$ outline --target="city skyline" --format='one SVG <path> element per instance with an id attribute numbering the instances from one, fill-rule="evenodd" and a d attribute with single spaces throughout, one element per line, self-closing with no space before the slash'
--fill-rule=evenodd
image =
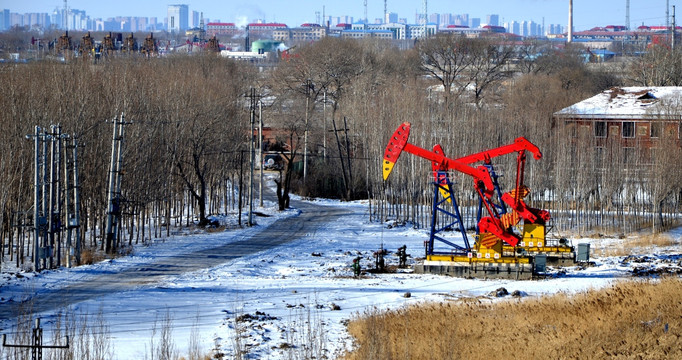
<path id="1" fill-rule="evenodd" d="M 187 4 L 190 11 L 203 12 L 205 17 L 213 21 L 231 22 L 241 25 L 257 20 L 269 22 L 281 22 L 293 26 L 317 21 L 317 13 L 328 16 L 352 16 L 355 22 L 364 18 L 364 1 L 358 0 L 354 2 L 298 1 L 295 6 L 281 1 L 262 0 L 257 3 L 242 1 L 237 1 L 221 4 L 206 0 L 197 0 L 185 2 L 120 0 L 115 2 L 97 2 L 82 0 L 69 0 L 68 8 L 84 11 L 92 18 L 100 18 L 105 19 L 120 16 L 156 17 L 161 21 L 167 17 L 168 4 Z M 568 0 L 525 0 L 503 1 L 481 0 L 474 2 L 460 3 L 444 0 L 431 0 L 427 10 L 428 14 L 468 14 L 470 18 L 480 18 L 484 24 L 487 16 L 493 14 L 499 15 L 500 24 L 513 21 L 533 21 L 537 23 L 568 25 Z M 614 25 L 625 25 L 625 0 L 607 0 L 598 2 L 583 0 L 573 0 L 575 30 L 584 30 L 599 26 Z M 633 28 L 643 24 L 654 26 L 666 24 L 666 0 L 650 1 L 632 0 L 630 7 L 630 24 Z M 38 0 L 22 2 L 0 0 L 0 9 L 7 9 L 16 13 L 51 13 L 56 8 L 63 8 L 64 1 L 54 0 Z M 416 13 L 423 13 L 422 0 L 414 1 L 388 1 L 388 12 L 397 13 L 400 18 L 406 18 L 409 23 L 415 23 Z M 379 18 L 383 18 L 384 2 L 368 0 L 367 16 L 370 23 Z M 669 1 L 671 7 L 679 1 Z"/>

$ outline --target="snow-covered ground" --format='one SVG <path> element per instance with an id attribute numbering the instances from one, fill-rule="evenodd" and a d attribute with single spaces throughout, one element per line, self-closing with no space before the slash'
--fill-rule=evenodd
<path id="1" fill-rule="evenodd" d="M 358 278 L 354 277 L 350 266 L 354 258 L 360 256 L 363 269 L 372 268 L 374 264 L 373 252 L 382 247 L 388 250 L 387 265 L 397 265 L 396 249 L 406 244 L 410 264 L 424 253 L 423 242 L 427 235 L 426 230 L 415 230 L 408 226 L 389 226 L 368 221 L 368 205 L 362 202 L 344 203 L 324 199 L 314 203 L 321 206 L 344 207 L 352 213 L 327 224 L 304 238 L 267 251 L 243 257 L 216 267 L 165 278 L 161 283 L 143 284 L 129 291 L 107 294 L 72 305 L 72 311 L 93 314 L 102 313 L 109 327 L 115 359 L 139 359 L 148 354 L 154 327 L 158 341 L 160 325 L 168 313 L 173 322 L 172 334 L 180 355 L 186 355 L 192 330 L 198 331 L 204 353 L 209 353 L 217 342 L 224 353 L 231 354 L 237 344 L 248 351 L 248 358 L 288 359 L 288 351 L 298 351 L 308 334 L 324 335 L 329 358 L 351 347 L 352 342 L 345 330 L 345 322 L 353 316 L 370 308 L 388 309 L 426 301 L 450 301 L 465 297 L 486 297 L 502 286 L 511 293 L 518 289 L 525 297 L 561 292 L 572 293 L 606 286 L 615 281 L 631 276 L 636 267 L 680 266 L 679 250 L 673 248 L 643 249 L 648 258 L 623 261 L 624 257 L 599 257 L 604 250 L 623 239 L 573 239 L 573 243 L 590 242 L 593 250 L 595 267 L 552 269 L 549 278 L 533 281 L 491 280 L 475 280 L 432 275 L 417 275 L 406 269 L 386 274 L 365 273 Z M 77 268 L 46 271 L 39 274 L 23 273 L 21 278 L 4 275 L 0 280 L 0 306 L 7 306 L 40 292 L 57 289 L 104 273 L 117 273 L 127 269 L 140 267 L 154 259 L 182 252 L 191 252 L 214 247 L 243 239 L 276 220 L 284 218 L 295 221 L 300 212 L 295 209 L 279 214 L 271 203 L 266 208 L 257 210 L 274 216 L 257 218 L 258 225 L 253 228 L 228 230 L 216 233 L 181 234 L 149 246 L 136 248 L 133 255 Z M 47 334 L 54 325 L 56 315 L 52 312 L 39 314 Z M 0 333 L 12 333 L 16 328 L 15 319 L 0 319 Z M 669 234 L 679 244 L 682 232 L 678 230 Z M 235 324 L 242 336 L 236 344 Z M 313 325 L 306 330 L 306 321 Z"/>

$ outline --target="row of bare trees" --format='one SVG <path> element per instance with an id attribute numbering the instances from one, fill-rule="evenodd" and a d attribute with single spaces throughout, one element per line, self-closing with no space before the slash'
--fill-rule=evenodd
<path id="1" fill-rule="evenodd" d="M 0 161 L 3 170 L 0 176 L 0 227 L 7 238 L 19 230 L 9 228 L 11 213 L 30 209 L 32 205 L 32 176 L 33 153 L 31 144 L 25 137 L 35 125 L 43 127 L 57 123 L 61 124 L 63 132 L 73 134 L 83 146 L 79 160 L 81 178 L 82 222 L 87 238 L 83 239 L 90 246 L 102 246 L 101 235 L 105 219 L 108 164 L 111 140 L 111 120 L 123 112 L 132 124 L 126 125 L 121 204 L 126 232 L 121 235 L 122 241 L 145 241 L 145 225 L 149 234 L 146 238 L 159 236 L 164 224 L 168 233 L 170 224 L 190 223 L 196 218 L 199 224 L 207 224 L 209 212 L 227 212 L 238 203 L 230 185 L 237 182 L 242 155 L 248 136 L 245 126 L 249 121 L 244 108 L 244 93 L 252 81 L 254 72 L 249 66 L 211 56 L 173 57 L 148 61 L 118 59 L 99 65 L 76 61 L 68 64 L 45 62 L 3 66 L 0 72 L 2 86 L 0 122 L 3 126 Z M 31 247 L 25 246 L 25 253 L 17 255 L 17 263 L 23 262 Z M 17 252 L 17 241 L 9 252 Z"/>
<path id="2" fill-rule="evenodd" d="M 292 60 L 281 64 L 274 72 L 273 90 L 292 105 L 279 109 L 283 112 L 304 103 L 305 95 L 309 97 L 309 128 L 314 142 L 325 145 L 325 156 L 312 171 L 321 178 L 300 188 L 305 193 L 324 194 L 320 184 L 336 184 L 344 188 L 337 196 L 347 199 L 366 196 L 373 200 L 371 212 L 378 219 L 391 218 L 421 226 L 428 221 L 432 197 L 430 163 L 405 154 L 388 183 L 381 181 L 381 159 L 388 137 L 401 122 L 408 121 L 414 124 L 410 142 L 428 148 L 438 143 L 452 156 L 461 156 L 510 143 L 517 137 L 524 136 L 539 146 L 545 155 L 541 161 L 529 161 L 526 180 L 533 190 L 531 204 L 554 211 L 556 228 L 560 230 L 626 232 L 648 226 L 657 231 L 678 221 L 681 172 L 674 164 L 678 163 L 679 144 L 676 132 L 660 139 L 656 147 L 669 150 L 652 156 L 645 145 L 625 150 L 617 139 L 609 139 L 606 145 L 596 145 L 594 135 L 578 136 L 553 116 L 554 112 L 613 86 L 636 85 L 670 85 L 669 81 L 646 79 L 639 71 L 645 63 L 654 68 L 649 72 L 663 78 L 671 72 L 652 63 L 682 58 L 679 53 L 658 47 L 645 57 L 612 65 L 595 66 L 585 63 L 584 48 L 574 47 L 558 50 L 547 44 L 528 42 L 521 46 L 496 40 L 439 35 L 417 44 L 413 50 L 398 51 L 380 42 L 329 39 L 304 47 Z M 478 202 L 469 178 L 457 177 L 459 196 L 470 221 Z M 504 189 L 512 188 L 515 158 L 497 160 L 500 173 L 509 175 L 501 179 Z M 324 93 L 332 103 L 330 113 L 321 111 Z M 306 93 L 305 80 L 312 81 L 316 91 Z M 299 130 L 304 128 L 302 111 L 297 120 Z M 285 89 L 299 96 L 285 96 Z"/>
<path id="3" fill-rule="evenodd" d="M 389 136 L 402 121 L 414 124 L 410 142 L 427 148 L 440 143 L 449 156 L 457 157 L 510 143 L 521 135 L 538 145 L 545 155 L 541 161 L 528 161 L 526 181 L 533 190 L 531 204 L 553 210 L 557 229 L 628 231 L 647 225 L 659 227 L 677 220 L 680 192 L 679 152 L 676 134 L 660 141 L 667 150 L 658 154 L 627 154 L 614 142 L 597 152 L 593 137 L 580 135 L 552 117 L 554 112 L 612 86 L 640 83 L 656 85 L 639 73 L 644 57 L 615 67 L 590 67 L 582 61 L 580 48 L 557 50 L 545 44 L 528 43 L 521 46 L 496 40 L 439 35 L 416 44 L 415 48 L 402 51 L 383 41 L 327 38 L 298 48 L 294 55 L 259 73 L 252 65 L 210 56 L 175 56 L 157 59 L 115 59 L 95 65 L 77 60 L 66 64 L 47 62 L 5 65 L 0 68 L 0 125 L 0 226 L 4 240 L 19 233 L 10 223 L 12 212 L 29 210 L 32 199 L 31 165 L 33 161 L 32 144 L 24 138 L 36 126 L 60 123 L 64 132 L 74 134 L 84 146 L 80 160 L 83 225 L 89 246 L 100 246 L 106 206 L 106 187 L 111 127 L 104 121 L 124 112 L 128 121 L 123 157 L 124 237 L 130 243 L 169 233 L 171 224 L 207 224 L 209 214 L 231 211 L 243 205 L 235 191 L 239 186 L 249 137 L 248 88 L 258 88 L 266 126 L 273 128 L 286 165 L 277 183 L 281 209 L 288 205 L 288 192 L 350 199 L 369 198 L 371 219 L 409 221 L 420 227 L 428 222 L 432 197 L 430 163 L 405 154 L 388 182 L 381 181 L 381 159 Z M 455 178 L 458 199 L 470 219 L 478 203 L 470 179 L 462 176 Z M 513 157 L 496 160 L 504 189 L 511 188 L 515 166 Z M 16 254 L 22 262 L 32 247 L 3 246 L 3 254 Z M 307 176 L 303 179 L 301 162 L 307 160 Z"/>

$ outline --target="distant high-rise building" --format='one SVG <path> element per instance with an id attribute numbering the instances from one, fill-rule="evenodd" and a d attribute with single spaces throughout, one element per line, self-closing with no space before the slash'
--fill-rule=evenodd
<path id="1" fill-rule="evenodd" d="M 147 30 L 153 31 L 158 30 L 162 27 L 158 22 L 158 18 L 156 17 L 150 17 L 148 20 Z"/>
<path id="2" fill-rule="evenodd" d="M 506 26 L 507 32 L 512 33 L 517 35 L 521 35 L 520 27 L 520 23 L 516 21 L 512 21 L 506 24 Z"/>
<path id="3" fill-rule="evenodd" d="M 63 20 L 62 9 L 58 8 L 55 8 L 55 9 L 51 15 L 51 22 L 55 27 L 59 29 L 63 28 L 62 24 Z"/>
<path id="4" fill-rule="evenodd" d="M 200 26 L 200 13 L 197 11 L 192 11 L 192 19 L 191 26 L 192 28 L 196 28 Z"/>
<path id="5" fill-rule="evenodd" d="M 446 13 L 448 14 L 441 14 L 440 20 L 440 24 L 442 27 L 446 27 L 448 25 L 453 24 L 454 18 L 452 14 Z"/>
<path id="6" fill-rule="evenodd" d="M 468 24 L 470 28 L 479 28 L 481 25 L 481 19 L 479 18 L 470 18 L 469 20 L 469 24 Z"/>
<path id="7" fill-rule="evenodd" d="M 10 27 L 16 26 L 21 27 L 25 26 L 24 25 L 23 20 L 23 15 L 16 13 L 10 13 Z"/>
<path id="8" fill-rule="evenodd" d="M 533 21 L 531 21 L 527 24 L 529 24 L 529 31 L 528 29 L 529 36 L 535 37 L 540 36 L 541 36 L 542 33 L 541 26 Z"/>
<path id="9" fill-rule="evenodd" d="M 526 37 L 535 37 L 542 36 L 543 30 L 541 25 L 536 23 L 533 21 L 523 21 L 521 24 L 521 34 L 519 35 Z"/>
<path id="10" fill-rule="evenodd" d="M 456 25 L 465 26 L 469 26 L 469 15 L 467 14 L 461 14 L 459 15 L 455 15 L 454 18 L 453 24 Z"/>
<path id="11" fill-rule="evenodd" d="M 520 25 L 520 35 L 524 37 L 530 36 L 530 35 L 529 31 L 530 27 L 529 21 L 522 21 Z"/>
<path id="12" fill-rule="evenodd" d="M 398 14 L 393 12 L 389 12 L 387 15 L 387 19 L 386 22 L 389 23 L 397 23 L 398 21 Z"/>
<path id="13" fill-rule="evenodd" d="M 486 21 L 487 25 L 495 26 L 499 26 L 499 15 L 496 14 L 486 15 Z"/>
<path id="14" fill-rule="evenodd" d="M 10 13 L 9 9 L 3 9 L 1 13 L 0 14 L 0 31 L 6 30 L 10 28 Z"/>
<path id="15" fill-rule="evenodd" d="M 548 29 L 547 30 L 547 34 L 551 34 L 553 35 L 558 34 L 562 34 L 564 33 L 564 29 L 562 25 L 558 24 L 550 24 Z"/>
<path id="16" fill-rule="evenodd" d="M 184 31 L 188 29 L 188 5 L 182 4 L 178 4 L 176 5 L 168 5 L 168 17 L 167 28 L 168 32 L 175 33 L 179 33 Z"/>
<path id="17" fill-rule="evenodd" d="M 432 13 L 428 18 L 429 23 L 440 24 L 440 14 L 436 13 Z"/>

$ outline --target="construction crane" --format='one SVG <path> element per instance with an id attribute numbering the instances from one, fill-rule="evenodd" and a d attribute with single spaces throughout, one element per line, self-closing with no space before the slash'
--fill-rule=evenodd
<path id="1" fill-rule="evenodd" d="M 574 249 L 565 242 L 548 245 L 546 239 L 546 231 L 550 216 L 548 211 L 529 207 L 523 199 L 531 192 L 524 184 L 526 153 L 531 153 L 537 161 L 543 157 L 538 147 L 523 137 L 518 138 L 510 144 L 455 159 L 446 157 L 440 145 L 435 145 L 431 151 L 409 143 L 410 123 L 403 123 L 393 134 L 385 151 L 383 162 L 383 179 L 387 180 L 402 152 L 407 152 L 431 161 L 435 180 L 433 209 L 430 238 L 426 246 L 426 262 L 438 262 L 465 263 L 461 267 L 464 275 L 472 277 L 471 271 L 477 272 L 478 265 L 483 265 L 482 274 L 488 275 L 487 265 L 492 265 L 492 272 L 500 272 L 499 264 L 513 265 L 504 267 L 510 274 L 513 266 L 516 273 L 525 272 L 532 276 L 535 271 L 533 267 L 533 258 L 537 255 L 542 255 L 546 259 L 550 257 L 560 264 L 565 259 L 572 264 L 575 258 Z M 477 219 L 477 233 L 474 247 L 470 246 L 452 189 L 449 176 L 450 170 L 463 173 L 473 178 L 473 186 L 479 197 L 479 209 Z M 513 153 L 517 153 L 517 170 L 514 189 L 504 194 L 500 189 L 491 159 Z M 463 240 L 463 245 L 454 243 L 440 236 L 441 231 L 452 229 L 454 227 L 458 228 Z M 438 214 L 445 214 L 453 218 L 443 227 L 437 227 L 435 220 Z M 447 252 L 438 252 L 433 249 L 435 239 L 450 246 L 451 250 Z M 452 203 L 454 211 L 449 211 L 444 208 L 445 201 Z M 447 266 L 457 268 L 456 263 Z"/>

